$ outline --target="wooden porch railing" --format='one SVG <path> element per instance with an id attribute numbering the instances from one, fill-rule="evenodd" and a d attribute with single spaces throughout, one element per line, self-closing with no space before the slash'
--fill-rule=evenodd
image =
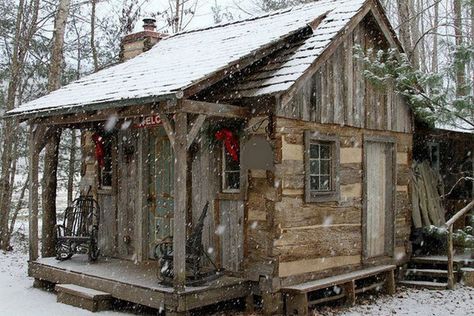
<path id="1" fill-rule="evenodd" d="M 454 273 L 454 258 L 453 235 L 453 228 L 454 224 L 472 209 L 474 208 L 474 200 L 469 203 L 469 204 L 454 215 L 451 219 L 446 222 L 446 227 L 448 230 L 447 241 L 448 271 L 448 288 L 453 289 L 455 284 Z"/>

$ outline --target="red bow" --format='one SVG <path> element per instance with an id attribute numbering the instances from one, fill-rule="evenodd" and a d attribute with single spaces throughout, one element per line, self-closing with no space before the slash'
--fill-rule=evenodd
<path id="1" fill-rule="evenodd" d="M 99 167 L 103 167 L 105 165 L 105 161 L 104 156 L 105 156 L 104 149 L 104 143 L 103 139 L 99 134 L 95 133 L 92 136 L 92 140 L 94 141 L 95 145 L 95 151 L 97 162 L 98 160 Z"/>
<path id="2" fill-rule="evenodd" d="M 224 128 L 216 132 L 215 136 L 217 140 L 222 141 L 223 141 L 226 149 L 229 154 L 235 162 L 239 162 L 239 157 L 238 153 L 239 149 L 239 142 L 237 137 L 228 129 Z"/>

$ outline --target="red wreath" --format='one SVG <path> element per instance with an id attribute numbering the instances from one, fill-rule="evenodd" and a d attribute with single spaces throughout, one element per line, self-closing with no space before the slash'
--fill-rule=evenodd
<path id="1" fill-rule="evenodd" d="M 235 162 L 239 162 L 239 140 L 237 136 L 232 133 L 229 129 L 223 128 L 215 133 L 215 138 L 220 141 L 223 141 L 226 149 L 229 154 Z"/>
<path id="2" fill-rule="evenodd" d="M 100 167 L 102 168 L 105 164 L 105 159 L 104 142 L 103 137 L 98 134 L 99 133 L 94 133 L 92 136 L 92 140 L 94 141 L 95 145 L 95 152 L 96 158 Z"/>

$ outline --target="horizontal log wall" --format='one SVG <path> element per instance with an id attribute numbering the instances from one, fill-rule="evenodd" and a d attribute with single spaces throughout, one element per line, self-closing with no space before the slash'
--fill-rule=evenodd
<path id="1" fill-rule="evenodd" d="M 278 259 L 278 277 L 283 278 L 305 275 L 332 272 L 362 264 L 362 221 L 363 199 L 363 139 L 367 136 L 390 136 L 396 138 L 397 182 L 395 231 L 396 229 L 395 260 L 403 260 L 408 250 L 407 245 L 410 229 L 410 202 L 408 189 L 411 160 L 412 135 L 405 133 L 383 132 L 336 125 L 322 124 L 282 118 L 276 118 L 276 161 L 275 182 L 278 192 L 278 198 L 275 203 L 274 224 L 275 234 L 273 244 L 273 253 Z M 304 194 L 305 179 L 304 168 L 304 130 L 314 131 L 338 136 L 340 143 L 340 198 L 338 202 L 305 203 Z"/>
<path id="2" fill-rule="evenodd" d="M 355 28 L 334 51 L 332 55 L 323 63 L 312 77 L 308 79 L 296 93 L 291 97 L 289 102 L 277 108 L 277 115 L 285 117 L 320 123 L 337 124 L 363 128 L 411 133 L 413 128 L 411 111 L 401 96 L 395 93 L 393 87 L 383 88 L 374 86 L 363 77 L 364 65 L 360 60 L 354 59 L 353 54 L 354 47 L 359 46 L 364 49 L 384 49 L 388 47 L 379 30 L 367 18 Z"/>

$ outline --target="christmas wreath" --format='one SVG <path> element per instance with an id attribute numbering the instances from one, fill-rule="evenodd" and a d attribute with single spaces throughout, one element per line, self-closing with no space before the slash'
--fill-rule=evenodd
<path id="1" fill-rule="evenodd" d="M 210 141 L 210 145 L 212 148 L 218 145 L 223 145 L 227 152 L 232 158 L 235 162 L 239 162 L 240 140 L 243 135 L 243 123 L 239 122 L 221 122 L 223 123 L 214 124 L 208 128 L 208 137 Z"/>

